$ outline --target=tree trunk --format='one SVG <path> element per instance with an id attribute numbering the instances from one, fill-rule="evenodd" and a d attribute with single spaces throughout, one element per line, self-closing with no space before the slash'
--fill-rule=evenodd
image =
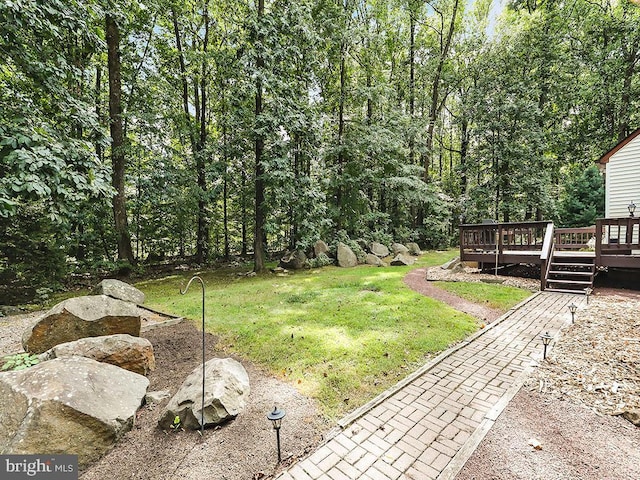
<path id="1" fill-rule="evenodd" d="M 200 84 L 200 105 L 196 118 L 199 123 L 199 135 L 195 154 L 196 158 L 197 177 L 197 181 L 199 193 L 198 204 L 198 223 L 196 261 L 199 263 L 206 263 L 209 258 L 209 227 L 207 209 L 208 202 L 207 197 L 206 166 L 205 149 L 207 138 L 207 111 L 206 82 L 207 78 L 206 55 L 203 55 Z M 208 48 L 209 30 L 209 17 L 206 1 L 203 12 L 204 28 L 203 54 L 206 54 Z M 193 91 L 198 92 L 198 85 L 196 84 Z M 196 105 L 198 105 L 198 100 L 196 96 Z"/>
<path id="2" fill-rule="evenodd" d="M 409 91 L 409 111 L 411 125 L 413 122 L 415 111 L 415 37 L 416 17 L 414 9 L 416 5 L 412 1 L 409 6 L 410 26 L 409 64 L 410 66 Z M 409 161 L 412 166 L 415 162 L 415 139 L 413 131 L 412 129 L 409 133 Z"/>
<path id="3" fill-rule="evenodd" d="M 461 172 L 460 177 L 460 184 L 461 194 L 465 196 L 467 189 L 467 173 L 466 166 L 467 156 L 469 145 L 468 120 L 465 112 L 461 122 L 461 136 L 460 159 Z"/>
<path id="4" fill-rule="evenodd" d="M 621 97 L 621 105 L 617 133 L 617 141 L 620 142 L 626 138 L 630 134 L 629 121 L 629 113 L 631 102 L 631 98 L 632 82 L 636 67 L 640 58 L 640 40 L 637 40 L 627 48 L 624 48 L 625 66 L 623 80 L 623 85 Z"/>
<path id="5" fill-rule="evenodd" d="M 222 136 L 223 150 L 222 155 L 224 168 L 223 189 L 223 223 L 224 245 L 224 257 L 227 261 L 230 256 L 230 245 L 228 219 L 228 186 L 229 182 L 228 167 L 229 162 L 228 155 L 227 122 L 227 112 L 226 97 L 225 80 L 221 80 L 222 122 Z"/>
<path id="6" fill-rule="evenodd" d="M 245 170 L 241 168 L 241 234 L 242 238 L 241 255 L 243 257 L 247 256 L 248 238 L 248 230 L 247 207 L 247 198 L 246 194 L 247 182 L 247 178 Z"/>
<path id="7" fill-rule="evenodd" d="M 336 186 L 336 205 L 338 212 L 338 218 L 336 224 L 339 231 L 342 227 L 342 200 L 343 194 L 342 183 L 342 179 L 344 168 L 344 160 L 343 141 L 345 126 L 344 113 L 346 93 L 346 41 L 342 39 L 340 51 L 340 90 L 338 112 L 338 148 Z"/>
<path id="8" fill-rule="evenodd" d="M 258 128 L 263 107 L 262 100 L 263 88 L 260 74 L 258 74 L 256 80 L 255 109 L 255 118 L 256 124 L 255 137 L 255 221 L 254 244 L 254 272 L 261 272 L 265 270 L 265 247 L 263 242 L 265 235 L 264 227 L 265 225 L 265 213 L 264 211 L 265 193 L 263 155 L 264 147 L 264 139 Z M 264 60 L 262 52 L 262 40 L 260 32 L 260 25 L 262 21 L 264 13 L 264 0 L 258 0 L 257 11 L 257 30 L 255 34 L 255 46 L 257 50 L 257 58 L 256 65 L 259 72 L 264 68 Z"/>
<path id="9" fill-rule="evenodd" d="M 112 185 L 117 192 L 112 200 L 118 248 L 118 258 L 133 263 L 135 262 L 132 249 L 130 236 L 128 230 L 128 223 L 126 210 L 125 181 L 126 159 L 124 149 L 124 143 L 121 98 L 122 94 L 121 85 L 121 68 L 119 46 L 119 29 L 115 21 L 111 16 L 106 15 L 106 36 L 108 51 L 109 95 L 110 131 L 112 139 L 111 151 L 112 167 Z"/>
<path id="10" fill-rule="evenodd" d="M 433 148 L 433 142 L 436 119 L 444 104 L 440 97 L 440 85 L 444 64 L 448 56 L 455 27 L 459 0 L 455 0 L 451 19 L 446 39 L 441 39 L 441 50 L 435 75 L 433 80 L 431 92 L 431 103 L 429 111 L 429 121 L 427 129 L 426 150 L 424 157 L 424 181 L 428 183 L 429 177 L 429 170 Z"/>

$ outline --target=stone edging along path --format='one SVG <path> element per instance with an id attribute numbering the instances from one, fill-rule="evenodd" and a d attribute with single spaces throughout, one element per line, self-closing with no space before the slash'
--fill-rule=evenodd
<path id="1" fill-rule="evenodd" d="M 485 328 L 437 356 L 415 372 L 338 422 L 338 427 L 331 431 L 324 443 L 310 455 L 279 475 L 280 480 L 397 478 L 432 479 L 453 479 L 520 387 L 540 355 L 538 335 L 544 330 L 557 331 L 567 322 L 566 305 L 576 299 L 573 295 L 537 292 L 517 305 Z"/>

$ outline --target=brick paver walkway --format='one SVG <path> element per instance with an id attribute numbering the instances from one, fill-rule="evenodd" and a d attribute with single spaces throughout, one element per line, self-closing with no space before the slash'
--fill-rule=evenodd
<path id="1" fill-rule="evenodd" d="M 571 320 L 567 305 L 584 303 L 584 297 L 568 294 L 542 292 L 532 296 L 471 338 L 445 352 L 393 388 L 339 422 L 340 429 L 313 453 L 277 476 L 278 480 L 341 480 L 408 479 L 421 480 L 454 478 L 510 400 L 518 391 L 527 372 L 542 356 L 541 332 L 549 331 L 552 335 Z"/>

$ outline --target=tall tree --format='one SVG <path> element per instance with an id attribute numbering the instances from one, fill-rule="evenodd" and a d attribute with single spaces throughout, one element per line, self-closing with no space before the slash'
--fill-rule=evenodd
<path id="1" fill-rule="evenodd" d="M 255 97 L 255 168 L 255 219 L 254 242 L 254 272 L 261 272 L 265 270 L 265 214 L 265 185 L 264 176 L 265 172 L 264 163 L 264 135 L 261 128 L 263 109 L 263 90 L 262 77 L 265 66 L 264 59 L 262 26 L 264 14 L 264 0 L 257 0 L 257 15 L 254 36 L 254 47 L 256 51 L 256 72 Z"/>
<path id="2" fill-rule="evenodd" d="M 126 159 L 123 129 L 122 106 L 121 64 L 120 53 L 120 31 L 113 14 L 107 13 L 106 18 L 106 37 L 108 52 L 109 98 L 109 120 L 111 139 L 112 183 L 115 193 L 112 202 L 118 249 L 118 258 L 133 263 L 135 262 L 129 232 L 126 206 L 125 183 Z"/>

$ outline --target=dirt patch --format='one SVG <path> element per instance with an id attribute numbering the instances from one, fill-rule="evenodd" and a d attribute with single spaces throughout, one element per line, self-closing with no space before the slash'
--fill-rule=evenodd
<path id="1" fill-rule="evenodd" d="M 427 268 L 421 268 L 409 272 L 404 278 L 405 284 L 415 291 L 424 295 L 446 303 L 450 306 L 458 310 L 473 316 L 487 323 L 489 323 L 501 316 L 502 312 L 479 304 L 474 303 L 445 290 L 437 287 L 427 280 Z"/>
<path id="2" fill-rule="evenodd" d="M 138 413 L 134 429 L 126 434 L 111 452 L 81 474 L 83 480 L 97 480 L 121 478 L 150 480 L 173 479 L 258 479 L 274 473 L 277 461 L 275 434 L 266 415 L 276 404 L 287 412 L 281 430 L 283 458 L 290 461 L 304 454 L 321 441 L 321 434 L 329 429 L 313 401 L 301 395 L 294 387 L 267 375 L 249 362 L 236 358 L 243 364 L 249 374 L 251 390 L 246 410 L 234 420 L 218 428 L 205 430 L 203 439 L 198 432 L 164 432 L 158 428 L 157 422 L 168 399 L 157 405 L 144 406 Z M 186 376 L 201 363 L 201 332 L 188 320 L 176 325 L 157 328 L 142 334 L 153 343 L 157 365 L 156 370 L 149 375 L 150 383 L 149 391 L 169 390 L 173 395 Z M 224 355 L 215 349 L 216 337 L 206 334 L 207 359 Z"/>
<path id="3" fill-rule="evenodd" d="M 577 480 L 637 480 L 640 476 L 640 429 L 620 417 L 600 416 L 577 404 L 525 389 L 517 394 L 456 478 L 458 480 L 527 480 L 538 479 Z M 537 450 L 530 445 L 532 439 L 539 441 L 541 449 Z"/>

